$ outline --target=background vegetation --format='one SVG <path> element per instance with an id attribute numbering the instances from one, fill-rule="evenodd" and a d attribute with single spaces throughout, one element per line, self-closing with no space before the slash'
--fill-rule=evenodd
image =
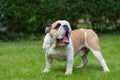
<path id="1" fill-rule="evenodd" d="M 91 26 L 87 26 L 87 28 L 92 28 L 98 32 L 120 32 L 120 1 L 118 0 L 0 0 L 0 40 L 4 40 L 4 41 L 20 39 L 25 38 L 29 38 L 33 40 L 39 38 L 40 35 L 44 33 L 44 28 L 49 24 L 59 19 L 64 19 L 69 21 L 70 22 L 73 29 L 77 28 L 78 22 L 79 19 L 83 19 L 85 24 L 87 23 Z M 80 24 L 79 27 L 81 27 Z"/>

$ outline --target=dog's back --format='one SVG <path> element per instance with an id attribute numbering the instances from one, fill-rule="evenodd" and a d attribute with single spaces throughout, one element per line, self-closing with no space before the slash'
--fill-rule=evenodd
<path id="1" fill-rule="evenodd" d="M 71 37 L 73 46 L 75 53 L 79 52 L 82 47 L 87 47 L 87 48 L 91 47 L 92 49 L 100 51 L 99 40 L 95 32 L 91 29 L 76 29 L 75 31 L 74 29 L 71 33 Z"/>
<path id="2" fill-rule="evenodd" d="M 80 45 L 84 45 L 85 41 L 84 34 L 84 32 L 79 29 L 75 29 L 77 30 L 73 30 L 71 33 L 71 37 L 73 46 L 75 53 L 78 52 L 79 52 L 80 46 Z"/>

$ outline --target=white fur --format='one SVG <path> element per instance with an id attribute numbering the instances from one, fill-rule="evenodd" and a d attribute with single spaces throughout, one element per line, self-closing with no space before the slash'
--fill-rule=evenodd
<path id="1" fill-rule="evenodd" d="M 99 62 L 101 66 L 102 66 L 104 71 L 107 72 L 109 72 L 109 68 L 108 68 L 104 59 L 101 53 L 102 52 L 96 51 L 91 49 L 92 52 L 96 58 Z"/>
<path id="2" fill-rule="evenodd" d="M 46 53 L 45 56 L 46 62 L 46 66 L 44 70 L 42 71 L 45 72 L 49 72 L 51 67 L 52 61 L 54 59 L 61 60 L 59 61 L 63 60 L 67 60 L 67 65 L 65 75 L 67 75 L 72 74 L 74 57 L 74 50 L 72 45 L 72 41 L 70 35 L 69 38 L 70 42 L 68 46 L 64 47 L 56 47 L 56 39 L 52 38 L 51 37 L 49 33 L 47 33 L 44 39 L 43 45 L 43 49 L 44 49 Z M 89 48 L 89 45 L 88 45 L 86 40 L 87 34 L 84 30 L 85 29 L 79 29 L 84 32 L 84 36 L 82 37 L 85 37 L 85 45 L 80 46 L 80 49 L 84 47 L 86 47 L 91 50 L 94 55 L 100 63 L 104 70 L 105 71 L 109 71 L 109 70 L 105 62 L 103 57 L 102 56 L 101 52 L 93 50 L 90 46 Z M 85 56 L 83 51 L 80 51 L 80 55 L 82 58 L 82 64 L 79 66 L 77 67 L 82 67 L 87 64 L 88 60 L 87 61 L 87 56 L 86 54 Z M 63 25 L 66 25 L 64 24 L 68 25 L 70 32 L 71 30 L 70 24 L 66 21 L 64 20 L 60 21 L 62 20 L 60 20 L 56 21 L 60 23 Z"/>
<path id="3" fill-rule="evenodd" d="M 49 33 L 47 33 L 44 39 L 43 45 L 43 49 L 44 49 L 46 53 L 45 56 L 46 62 L 46 66 L 44 70 L 42 71 L 45 72 L 49 72 L 51 67 L 52 59 L 56 59 L 61 61 L 62 60 L 67 60 L 67 65 L 65 75 L 73 74 L 72 73 L 73 64 L 74 50 L 72 44 L 71 38 L 69 38 L 70 42 L 68 46 L 66 47 L 56 47 L 56 39 L 52 38 L 51 37 Z M 71 30 L 70 24 L 66 21 L 61 21 L 59 20 L 58 22 L 64 25 L 68 25 L 70 32 Z"/>
<path id="4" fill-rule="evenodd" d="M 84 31 L 84 29 L 79 29 L 82 31 Z"/>
<path id="5" fill-rule="evenodd" d="M 50 42 L 52 40 L 48 38 L 51 38 L 48 36 L 50 36 L 48 32 L 48 35 L 46 35 L 44 40 L 43 47 L 46 52 L 45 56 L 46 60 L 46 68 L 42 71 L 45 72 L 49 72 L 51 67 L 52 60 L 53 58 L 61 61 L 62 60 L 67 60 L 67 65 L 65 75 L 67 75 L 72 74 L 73 62 L 74 53 L 73 48 L 71 43 L 66 47 L 64 47 L 54 48 L 54 45 L 57 44 L 53 41 L 52 45 L 51 42 Z M 48 40 L 49 40 L 50 40 L 49 42 Z"/>

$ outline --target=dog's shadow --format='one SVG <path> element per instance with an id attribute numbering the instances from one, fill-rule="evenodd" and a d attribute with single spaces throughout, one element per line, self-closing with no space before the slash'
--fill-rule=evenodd
<path id="1" fill-rule="evenodd" d="M 54 66 L 53 64 L 52 71 L 61 72 L 65 72 L 66 68 L 66 63 L 63 62 L 63 65 L 62 63 L 58 64 L 58 63 Z"/>
<path id="2" fill-rule="evenodd" d="M 102 71 L 102 67 L 98 65 L 94 64 L 88 64 L 90 65 L 86 65 L 85 67 L 80 68 L 76 68 L 76 67 L 75 65 L 73 70 L 77 72 L 81 71 L 80 72 L 88 71 L 93 72 L 98 71 Z"/>
<path id="3" fill-rule="evenodd" d="M 88 73 L 88 71 L 91 72 L 100 72 L 98 71 L 102 72 L 102 67 L 100 65 L 96 64 L 88 64 L 90 65 L 86 65 L 86 66 L 81 68 L 77 68 L 76 64 L 74 67 L 73 65 L 73 73 L 82 73 L 87 71 Z M 63 65 L 59 64 L 51 69 L 53 70 L 51 71 L 58 72 L 62 73 L 66 71 L 66 64 Z"/>

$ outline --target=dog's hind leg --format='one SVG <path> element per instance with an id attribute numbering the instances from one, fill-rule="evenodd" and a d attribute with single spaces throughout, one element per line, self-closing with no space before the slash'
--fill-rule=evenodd
<path id="1" fill-rule="evenodd" d="M 104 59 L 101 53 L 101 49 L 99 43 L 99 39 L 95 32 L 94 32 L 91 30 L 86 30 L 85 35 L 85 45 L 91 50 L 93 54 L 99 62 L 101 66 L 102 66 L 104 71 L 108 72 L 109 70 L 109 68 L 108 68 Z"/>
<path id="2" fill-rule="evenodd" d="M 81 55 L 82 63 L 78 66 L 77 67 L 77 68 L 81 68 L 85 66 L 88 62 L 88 58 L 87 57 L 89 51 L 90 50 L 86 48 L 82 48 L 79 53 L 80 57 Z"/>
<path id="3" fill-rule="evenodd" d="M 109 70 L 108 66 L 107 66 L 105 61 L 100 51 L 95 50 L 91 50 L 94 55 L 99 62 L 101 66 L 102 66 L 104 71 L 106 72 L 110 71 Z"/>
<path id="4" fill-rule="evenodd" d="M 99 41 L 94 40 L 94 42 L 91 41 L 91 43 L 95 44 L 90 46 L 89 42 L 88 45 L 90 47 L 88 47 L 92 52 L 93 54 L 96 58 L 102 67 L 105 72 L 108 72 L 109 70 L 109 69 L 102 55 L 99 43 L 97 42 Z"/>

